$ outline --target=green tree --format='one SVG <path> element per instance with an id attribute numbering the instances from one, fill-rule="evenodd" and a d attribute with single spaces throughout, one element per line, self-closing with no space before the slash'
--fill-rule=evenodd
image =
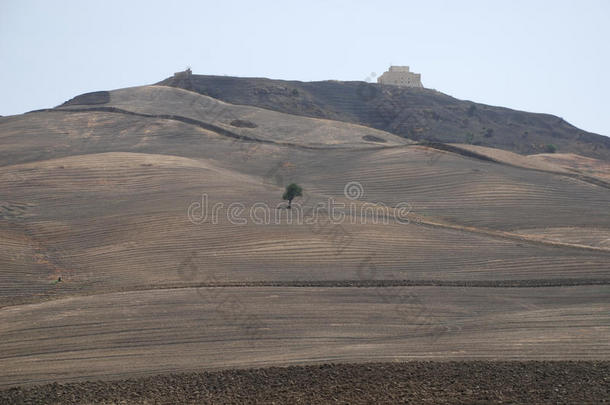
<path id="1" fill-rule="evenodd" d="M 292 200 L 296 197 L 302 196 L 302 188 L 298 185 L 294 183 L 292 183 L 287 186 L 285 191 L 282 197 L 284 201 L 285 200 L 289 201 L 288 208 L 289 209 L 291 209 L 291 204 Z"/>
<path id="2" fill-rule="evenodd" d="M 557 151 L 557 147 L 555 145 L 551 144 L 547 144 L 545 147 L 545 152 L 550 153 L 555 153 Z"/>

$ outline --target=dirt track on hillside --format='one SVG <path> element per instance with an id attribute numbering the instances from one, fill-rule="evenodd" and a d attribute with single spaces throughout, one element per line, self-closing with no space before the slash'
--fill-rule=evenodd
<path id="1" fill-rule="evenodd" d="M 104 403 L 157 404 L 190 403 L 207 404 L 250 403 L 288 403 L 292 404 L 337 403 L 363 404 L 368 403 L 443 404 L 600 404 L 607 403 L 610 396 L 610 362 L 412 362 L 400 363 L 351 364 L 241 370 L 160 375 L 151 377 L 107 382 L 90 382 L 67 384 L 52 384 L 27 388 L 17 388 L 0 391 L 0 402 L 15 404 L 59 404 Z"/>

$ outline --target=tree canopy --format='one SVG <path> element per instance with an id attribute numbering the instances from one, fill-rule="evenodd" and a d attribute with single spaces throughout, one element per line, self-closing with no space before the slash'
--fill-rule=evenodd
<path id="1" fill-rule="evenodd" d="M 291 203 L 293 199 L 297 197 L 302 196 L 302 188 L 298 185 L 294 183 L 292 183 L 287 186 L 285 191 L 282 197 L 284 201 L 285 200 L 289 201 L 288 208 L 291 208 Z"/>

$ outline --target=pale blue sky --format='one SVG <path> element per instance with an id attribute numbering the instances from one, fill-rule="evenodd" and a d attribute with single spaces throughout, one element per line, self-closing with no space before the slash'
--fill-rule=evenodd
<path id="1" fill-rule="evenodd" d="M 152 1 L 46 1 L 0 0 L 0 115 L 18 114 L 29 110 L 54 106 L 80 93 L 154 83 L 190 65 L 196 74 L 220 74 L 302 80 L 365 80 L 372 72 L 379 74 L 391 64 L 410 65 L 413 71 L 421 73 L 424 85 L 459 98 L 535 112 L 546 112 L 558 115 L 575 125 L 589 131 L 610 135 L 610 114 L 608 110 L 610 91 L 610 1 L 490 1 L 282 1 L 233 1 L 227 0 L 188 2 Z"/>

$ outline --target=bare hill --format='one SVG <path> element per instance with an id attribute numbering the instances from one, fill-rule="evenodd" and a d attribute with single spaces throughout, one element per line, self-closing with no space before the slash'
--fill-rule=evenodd
<path id="1" fill-rule="evenodd" d="M 165 118 L 171 118 L 192 124 L 206 123 L 211 130 L 218 131 L 227 136 L 241 139 L 283 143 L 295 143 L 301 145 L 335 145 L 348 144 L 355 147 L 359 144 L 396 145 L 409 143 L 409 141 L 395 135 L 363 126 L 323 119 L 310 118 L 286 114 L 254 107 L 228 104 L 213 98 L 188 91 L 164 86 L 143 86 L 108 92 L 108 99 L 103 103 L 97 102 L 91 108 L 88 100 L 77 98 L 58 108 L 76 110 L 85 108 L 114 109 Z"/>
<path id="2" fill-rule="evenodd" d="M 393 134 L 350 123 L 292 115 L 251 106 L 234 105 L 192 92 L 165 86 L 148 86 L 89 94 L 58 108 L 0 118 L 0 360 L 0 386 L 96 378 L 114 378 L 208 368 L 382 360 L 435 359 L 610 359 L 608 290 L 610 250 L 610 193 L 603 164 L 583 178 L 561 162 L 534 161 L 492 149 L 416 144 Z M 306 190 L 290 212 L 316 212 L 313 222 L 290 220 L 281 196 L 286 183 L 297 182 Z M 340 205 L 337 223 L 328 204 L 329 198 Z M 259 217 L 250 216 L 254 207 L 269 207 Z M 210 207 L 222 205 L 214 215 Z"/>
<path id="3" fill-rule="evenodd" d="M 580 130 L 554 115 L 524 112 L 457 99 L 434 90 L 380 85 L 375 83 L 332 81 L 306 82 L 220 76 L 193 75 L 190 80 L 168 78 L 158 84 L 186 88 L 230 103 L 252 105 L 292 114 L 357 123 L 393 133 L 414 140 L 453 143 L 469 143 L 503 149 L 523 154 L 544 153 L 549 145 L 554 145 L 561 153 L 572 153 L 610 161 L 610 138 Z"/>

